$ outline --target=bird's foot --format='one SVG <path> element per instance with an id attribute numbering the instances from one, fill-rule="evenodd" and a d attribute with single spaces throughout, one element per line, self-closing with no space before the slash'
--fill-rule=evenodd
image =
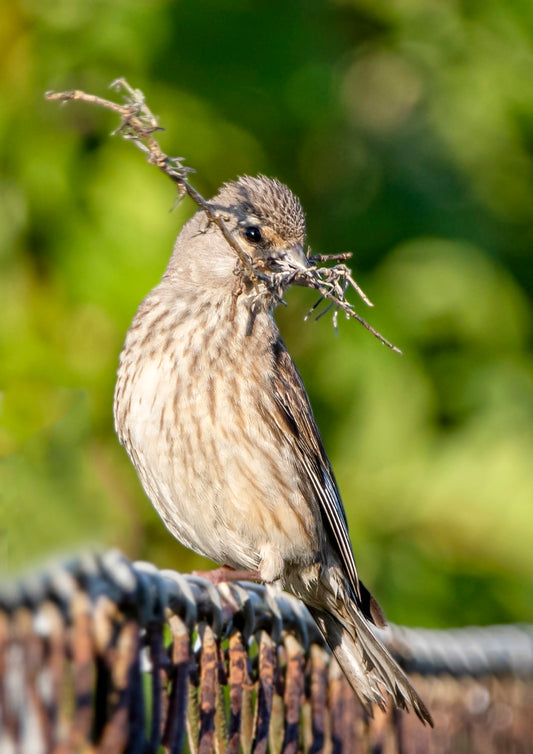
<path id="1" fill-rule="evenodd" d="M 236 570 L 227 566 L 221 566 L 223 567 L 207 571 L 193 571 L 193 575 L 202 577 L 216 584 L 239 581 L 262 581 L 259 571 Z"/>

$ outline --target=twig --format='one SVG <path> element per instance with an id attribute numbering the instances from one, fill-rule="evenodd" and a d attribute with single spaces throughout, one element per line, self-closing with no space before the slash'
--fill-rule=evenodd
<path id="1" fill-rule="evenodd" d="M 252 279 L 257 279 L 262 277 L 253 267 L 250 259 L 227 227 L 222 217 L 188 181 L 186 176 L 195 169 L 182 165 L 183 158 L 171 158 L 163 152 L 153 133 L 164 130 L 160 127 L 156 116 L 152 113 L 146 104 L 144 95 L 142 91 L 131 87 L 125 79 L 119 77 L 109 86 L 119 92 L 122 88 L 126 93 L 126 103 L 121 105 L 106 99 L 78 90 L 73 90 L 62 92 L 45 92 L 46 100 L 63 102 L 76 100 L 98 105 L 120 115 L 121 123 L 113 132 L 134 143 L 136 147 L 148 156 L 148 162 L 155 165 L 177 185 L 180 196 L 187 194 L 205 213 L 209 221 L 217 225 L 245 268 L 250 272 Z"/>
<path id="2" fill-rule="evenodd" d="M 351 287 L 369 307 L 373 305 L 364 292 L 352 277 L 350 269 L 342 263 L 329 267 L 319 266 L 319 263 L 335 261 L 339 263 L 350 258 L 351 252 L 331 255 L 312 254 L 309 248 L 307 256 L 311 266 L 305 270 L 288 267 L 272 274 L 268 274 L 254 266 L 253 261 L 240 245 L 225 223 L 224 218 L 187 180 L 188 173 L 195 172 L 192 168 L 183 165 L 183 158 L 172 158 L 164 153 L 154 135 L 158 131 L 164 130 L 146 104 L 143 92 L 130 86 L 125 79 L 121 78 L 114 81 L 111 85 L 116 91 L 125 91 L 125 103 L 121 104 L 78 90 L 59 92 L 46 92 L 46 100 L 64 102 L 74 100 L 81 101 L 100 106 L 119 115 L 122 123 L 112 132 L 130 141 L 147 156 L 148 162 L 155 165 L 177 185 L 180 197 L 186 194 L 204 211 L 208 220 L 219 228 L 227 242 L 232 247 L 255 287 L 261 282 L 279 303 L 284 303 L 283 294 L 292 283 L 320 291 L 320 298 L 307 315 L 306 319 L 326 300 L 331 302 L 316 318 L 322 317 L 333 308 L 333 323 L 336 330 L 339 310 L 343 311 L 347 318 L 355 319 L 385 345 L 397 353 L 402 353 L 354 311 L 353 305 L 345 299 L 346 291 Z M 235 290 L 235 298 L 241 291 Z"/>
<path id="3" fill-rule="evenodd" d="M 334 307 L 334 326 L 336 328 L 338 310 L 342 310 L 348 318 L 354 319 L 358 322 L 383 344 L 400 355 L 402 351 L 383 336 L 355 311 L 352 304 L 346 300 L 345 295 L 347 288 L 352 287 L 369 306 L 374 306 L 355 282 L 344 265 L 337 265 L 331 268 L 319 267 L 311 268 L 303 274 L 305 281 L 296 280 L 299 284 L 314 288 L 320 292 L 321 296 L 305 317 L 306 320 L 319 306 L 326 299 L 332 302 L 325 310 L 318 314 L 317 319 L 323 316 Z"/>

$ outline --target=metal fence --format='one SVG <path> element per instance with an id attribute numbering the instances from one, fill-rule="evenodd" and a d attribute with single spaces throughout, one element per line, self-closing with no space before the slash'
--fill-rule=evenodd
<path id="1" fill-rule="evenodd" d="M 379 635 L 412 678 L 435 718 L 435 730 L 422 726 L 415 716 L 393 711 L 366 716 L 302 604 L 275 588 L 246 583 L 214 585 L 203 578 L 159 570 L 147 563 L 132 563 L 115 551 L 70 559 L 0 589 L 0 754 L 95 752 L 249 752 L 398 752 L 507 754 L 533 752 L 533 626 L 509 626 L 433 631 L 392 626 Z"/>

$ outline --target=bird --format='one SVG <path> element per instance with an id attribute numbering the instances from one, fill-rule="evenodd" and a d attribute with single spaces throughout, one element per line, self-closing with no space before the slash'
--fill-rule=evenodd
<path id="1" fill-rule="evenodd" d="M 370 715 L 375 704 L 384 709 L 390 698 L 396 707 L 414 711 L 422 721 L 432 724 L 431 713 L 371 627 L 386 625 L 382 610 L 358 576 L 342 500 L 301 376 L 284 343 L 273 316 L 285 288 L 310 266 L 305 250 L 306 222 L 300 201 L 281 181 L 261 175 L 244 177 L 225 183 L 209 203 L 243 253 L 239 255 L 218 226 L 201 208 L 182 227 L 162 279 L 141 303 L 128 331 L 120 357 L 114 399 L 115 429 L 137 472 L 143 488 L 171 534 L 185 546 L 223 566 L 252 573 L 265 583 L 275 582 L 306 605 L 349 682 Z"/>

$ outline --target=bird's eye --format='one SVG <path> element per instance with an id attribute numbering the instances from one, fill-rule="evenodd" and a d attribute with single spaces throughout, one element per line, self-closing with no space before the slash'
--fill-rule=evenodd
<path id="1" fill-rule="evenodd" d="M 262 235 L 259 227 L 255 226 L 249 226 L 244 229 L 244 235 L 247 240 L 252 243 L 257 244 L 262 241 Z"/>

